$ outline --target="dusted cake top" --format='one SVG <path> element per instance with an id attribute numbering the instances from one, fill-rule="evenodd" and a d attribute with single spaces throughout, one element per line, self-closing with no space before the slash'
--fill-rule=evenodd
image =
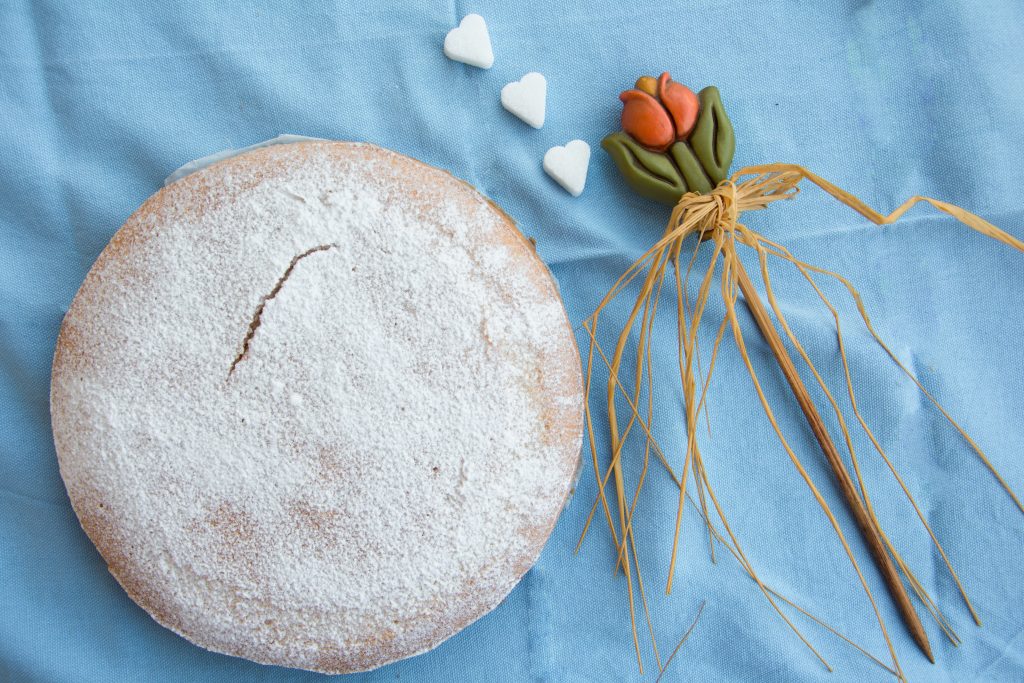
<path id="1" fill-rule="evenodd" d="M 53 427 L 63 478 L 83 526 L 129 594 L 159 621 L 203 647 L 264 662 L 331 672 L 367 669 L 432 648 L 495 606 L 534 562 L 569 492 L 580 449 L 582 393 L 578 353 L 553 280 L 511 220 L 473 189 L 440 170 L 370 145 L 306 141 L 258 149 L 187 176 L 158 192 L 127 221 L 93 267 L 65 318 L 54 362 L 52 396 Z"/>

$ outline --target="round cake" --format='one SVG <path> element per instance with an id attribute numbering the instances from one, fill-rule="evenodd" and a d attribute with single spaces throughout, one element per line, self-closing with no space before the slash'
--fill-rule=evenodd
<path id="1" fill-rule="evenodd" d="M 262 148 L 215 164 L 161 189 L 127 220 L 93 266 L 63 321 L 52 368 L 51 413 L 61 473 L 81 524 L 126 592 L 160 623 L 204 648 L 267 663 L 333 673 L 366 670 L 431 649 L 499 604 L 536 559 L 571 491 L 580 455 L 583 399 L 579 355 L 555 283 L 531 246 L 505 214 L 470 186 L 433 167 L 365 143 L 306 142 Z"/>

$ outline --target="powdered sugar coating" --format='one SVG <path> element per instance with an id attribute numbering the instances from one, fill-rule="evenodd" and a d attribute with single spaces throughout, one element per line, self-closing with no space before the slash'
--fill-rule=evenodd
<path id="1" fill-rule="evenodd" d="M 582 393 L 578 354 L 554 282 L 510 220 L 471 188 L 438 170 L 369 145 L 305 142 L 256 150 L 186 177 L 153 196 L 121 229 L 93 268 L 65 318 L 55 358 L 51 399 L 55 440 L 65 483 L 83 526 L 130 595 L 162 623 L 203 647 L 260 661 L 328 672 L 360 671 L 430 649 L 497 605 L 532 564 L 553 526 L 570 487 L 580 450 Z"/>

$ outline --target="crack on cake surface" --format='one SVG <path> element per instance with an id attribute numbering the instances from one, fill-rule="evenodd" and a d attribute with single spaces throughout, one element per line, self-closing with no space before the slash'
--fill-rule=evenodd
<path id="1" fill-rule="evenodd" d="M 262 297 L 256 308 L 251 320 L 240 351 L 229 367 L 228 375 L 229 379 L 239 363 L 247 357 L 252 339 L 260 325 L 263 312 L 268 302 L 274 299 L 279 293 L 299 262 L 309 256 L 332 249 L 338 248 L 338 244 L 330 243 L 313 247 L 295 256 L 291 261 L 280 278 L 276 282 L 270 292 Z"/>

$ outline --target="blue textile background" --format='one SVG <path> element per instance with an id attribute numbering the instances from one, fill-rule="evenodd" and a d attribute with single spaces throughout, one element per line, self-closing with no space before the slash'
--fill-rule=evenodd
<path id="1" fill-rule="evenodd" d="M 695 88 L 718 84 L 738 135 L 736 166 L 774 161 L 802 163 L 886 212 L 918 192 L 954 202 L 1023 237 L 1024 5 L 1014 0 L 887 3 L 681 0 L 645 2 L 455 2 L 161 3 L 0 0 L 0 681 L 313 681 L 322 677 L 204 652 L 156 624 L 123 593 L 78 525 L 59 476 L 49 428 L 48 395 L 51 356 L 62 315 L 93 260 L 126 217 L 181 163 L 220 149 L 244 146 L 284 132 L 374 142 L 450 170 L 500 203 L 537 242 L 559 280 L 572 322 L 585 318 L 620 273 L 661 233 L 668 211 L 630 194 L 598 144 L 620 115 L 617 94 L 641 74 L 666 70 Z M 938 663 L 930 666 L 909 640 L 842 508 L 818 450 L 761 340 L 752 332 L 748 343 L 784 429 L 848 530 L 912 680 L 1024 680 L 1024 518 L 954 431 L 871 342 L 841 290 L 829 288 L 841 305 L 859 402 L 943 541 L 985 623 L 976 629 L 922 529 L 863 435 L 856 439 L 880 518 L 965 641 L 955 649 L 927 622 Z M 973 435 L 1017 491 L 1024 491 L 1024 366 L 1022 362 L 1024 257 L 922 206 L 893 226 L 878 229 L 810 187 L 797 200 L 748 217 L 749 224 L 811 262 L 840 271 L 859 287 L 883 337 Z M 434 651 L 351 680 L 607 681 L 637 678 L 623 577 L 612 577 L 613 554 L 605 527 L 596 526 L 577 557 L 571 552 L 596 491 L 590 468 L 535 568 L 499 608 Z M 710 399 L 711 437 L 700 433 L 707 466 L 731 522 L 764 580 L 885 659 L 884 643 L 836 538 L 773 436 L 731 340 L 724 347 Z M 825 669 L 786 628 L 736 562 L 724 555 L 712 566 L 697 516 L 689 510 L 673 595 L 663 596 L 676 496 L 666 476 L 655 468 L 639 510 L 637 535 L 663 658 L 706 599 L 702 620 L 666 674 L 666 680 L 807 680 L 826 676 Z M 842 379 L 831 318 L 791 267 L 772 270 L 791 322 L 840 396 Z M 440 51 L 445 32 L 473 10 L 489 22 L 496 61 L 487 72 L 451 62 Z M 657 422 L 670 457 L 681 462 L 678 389 L 673 389 L 673 320 L 666 314 L 657 327 L 655 355 L 663 373 Z M 577 200 L 562 191 L 540 169 L 544 150 L 578 136 L 594 147 L 586 191 Z M 548 122 L 537 132 L 502 110 L 500 86 L 532 69 L 549 78 Z M 793 617 L 836 668 L 832 681 L 884 680 L 885 671 L 808 620 Z M 706 343 L 723 311 L 718 303 L 710 307 Z M 621 322 L 625 301 L 608 315 Z"/>

